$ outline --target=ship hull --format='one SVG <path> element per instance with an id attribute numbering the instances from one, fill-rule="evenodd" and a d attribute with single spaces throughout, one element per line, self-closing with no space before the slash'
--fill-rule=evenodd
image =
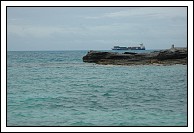
<path id="1" fill-rule="evenodd" d="M 123 48 L 112 48 L 112 50 L 145 50 L 145 48 L 125 48 L 127 49 Z"/>
<path id="2" fill-rule="evenodd" d="M 127 47 L 115 46 L 111 49 L 113 50 L 145 50 L 145 46 L 142 45 L 144 44 L 140 44 L 140 46 L 132 47 Z"/>

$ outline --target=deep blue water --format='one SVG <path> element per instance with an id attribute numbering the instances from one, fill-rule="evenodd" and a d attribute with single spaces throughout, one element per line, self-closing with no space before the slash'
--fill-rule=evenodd
<path id="1" fill-rule="evenodd" d="M 98 65 L 91 63 L 86 63 L 82 62 L 82 58 L 88 51 L 46 51 L 10 52 L 9 50 L 7 61 L 7 125 L 10 126 L 187 126 L 187 65 L 158 66 L 154 65 L 124 66 L 102 65 Z"/>

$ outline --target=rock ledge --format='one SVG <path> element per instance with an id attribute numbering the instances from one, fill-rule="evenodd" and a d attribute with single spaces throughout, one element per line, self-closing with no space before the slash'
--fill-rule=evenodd
<path id="1" fill-rule="evenodd" d="M 82 57 L 84 62 L 93 63 L 107 65 L 144 65 L 155 64 L 155 65 L 159 64 L 165 65 L 182 64 L 186 65 L 187 63 L 187 59 L 188 55 L 187 52 L 187 48 L 171 48 L 171 49 L 156 51 L 148 53 L 141 53 L 127 52 L 123 53 L 111 52 L 90 51 L 88 52 L 86 56 Z"/>

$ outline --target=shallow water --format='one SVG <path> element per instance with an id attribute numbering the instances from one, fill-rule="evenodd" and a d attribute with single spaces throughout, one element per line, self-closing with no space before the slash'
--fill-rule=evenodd
<path id="1" fill-rule="evenodd" d="M 187 65 L 158 66 L 153 65 L 127 66 L 99 65 L 82 62 L 82 58 L 88 51 L 29 51 L 27 52 L 8 52 L 7 79 L 7 125 L 10 126 L 187 126 Z"/>

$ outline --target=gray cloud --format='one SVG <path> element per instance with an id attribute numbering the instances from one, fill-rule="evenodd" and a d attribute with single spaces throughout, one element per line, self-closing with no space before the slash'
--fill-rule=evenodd
<path id="1" fill-rule="evenodd" d="M 125 7 L 113 8 L 106 7 L 90 8 L 78 7 L 80 8 L 71 7 L 73 8 L 26 8 L 13 8 L 9 7 L 8 12 L 8 50 L 36 50 L 40 49 L 42 50 L 47 49 L 51 50 L 64 49 L 109 49 L 116 44 L 119 45 L 119 43 L 125 45 L 132 43 L 137 44 L 143 42 L 148 49 L 165 48 L 169 48 L 172 43 L 179 46 L 186 46 L 187 38 L 186 36 L 187 32 L 187 11 L 185 7 L 147 7 L 129 8 Z"/>

